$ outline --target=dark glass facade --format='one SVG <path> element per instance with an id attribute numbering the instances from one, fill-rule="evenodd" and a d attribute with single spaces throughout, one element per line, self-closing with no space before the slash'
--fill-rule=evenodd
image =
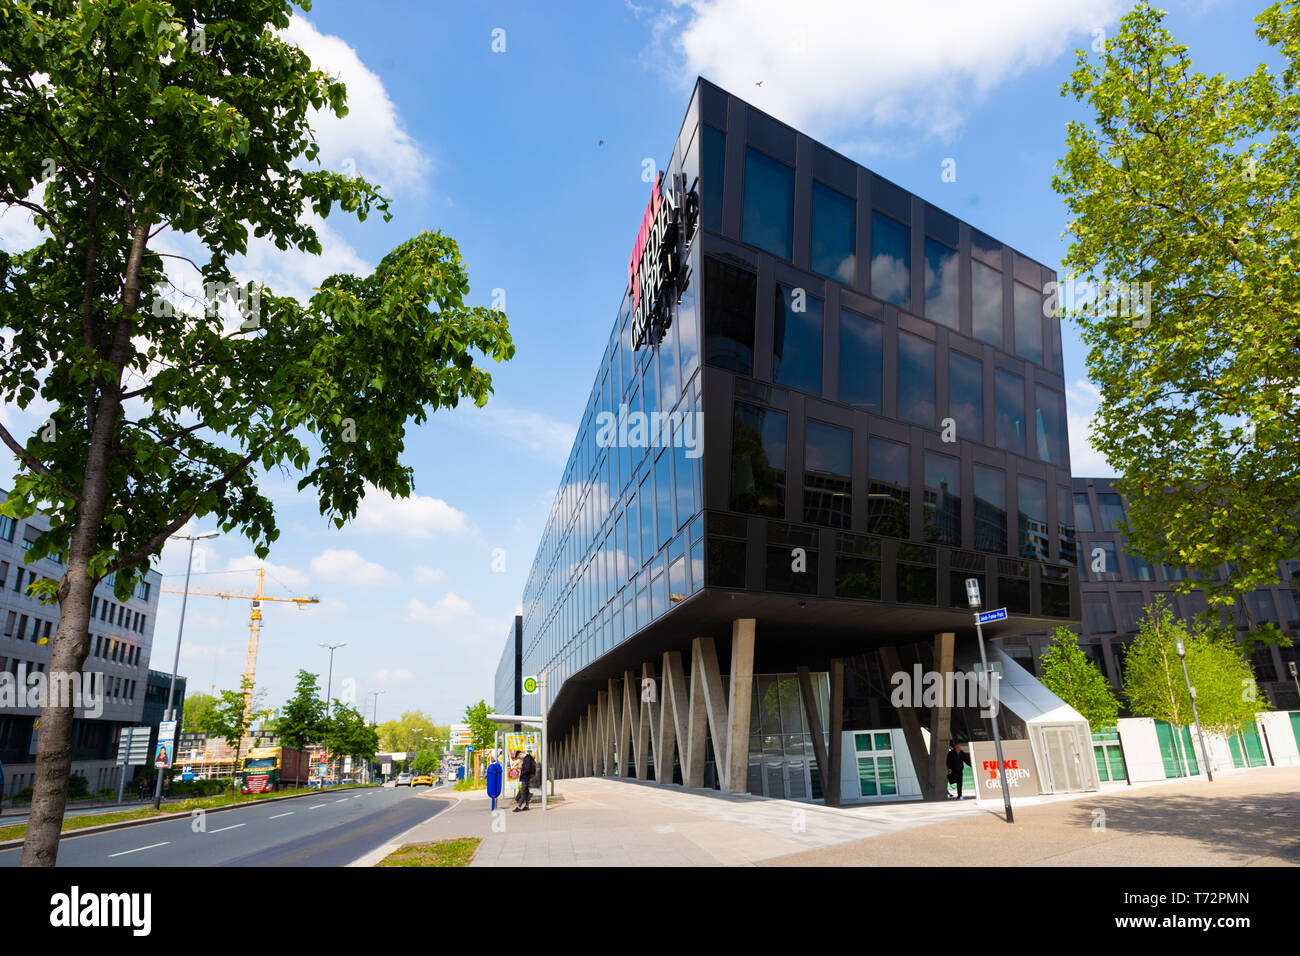
<path id="1" fill-rule="evenodd" d="M 626 288 L 523 596 L 522 672 L 548 671 L 559 734 L 599 684 L 700 635 L 730 635 L 728 620 L 754 617 L 760 648 L 798 639 L 816 667 L 822 641 L 843 656 L 948 630 L 972 631 L 962 581 L 980 579 L 987 607 L 1012 607 L 1020 633 L 1080 618 L 1063 377 L 1049 359 L 1060 338 L 1056 319 L 1043 315 L 1041 288 L 1056 276 L 1048 269 L 701 80 L 665 170 L 665 182 L 700 183 L 699 227 L 682 252 L 687 285 L 660 342 L 633 347 L 634 303 Z M 629 439 L 610 444 L 599 426 L 612 413 Z M 763 666 L 784 673 L 804 661 L 770 659 Z M 632 423 L 649 418 L 647 436 L 636 442 Z"/>

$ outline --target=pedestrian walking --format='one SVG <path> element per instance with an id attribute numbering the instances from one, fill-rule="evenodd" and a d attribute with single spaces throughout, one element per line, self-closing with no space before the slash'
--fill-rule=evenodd
<path id="1" fill-rule="evenodd" d="M 536 763 L 531 753 L 524 753 L 520 766 L 520 788 L 516 797 L 516 805 L 513 812 L 527 811 L 531 797 L 530 788 L 531 781 L 536 771 Z M 516 756 L 520 756 L 517 751 Z"/>
<path id="2" fill-rule="evenodd" d="M 948 774 L 947 779 L 949 784 L 955 783 L 957 787 L 957 799 L 962 799 L 962 792 L 964 777 L 963 766 L 971 766 L 971 760 L 969 754 L 964 752 L 962 742 L 954 742 L 947 756 L 947 768 Z"/>

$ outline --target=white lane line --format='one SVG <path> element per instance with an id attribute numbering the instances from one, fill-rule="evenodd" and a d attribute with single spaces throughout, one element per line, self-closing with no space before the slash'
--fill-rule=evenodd
<path id="1" fill-rule="evenodd" d="M 308 809 L 314 809 L 328 805 L 323 803 L 322 804 L 314 805 L 307 808 Z"/>
<path id="2" fill-rule="evenodd" d="M 241 823 L 222 828 L 216 830 L 208 831 L 209 835 L 210 835 L 226 831 L 245 826 L 245 824 Z"/>
<path id="3" fill-rule="evenodd" d="M 163 842 L 112 854 L 109 854 L 109 858 L 116 857 L 168 845 L 170 841 L 165 841 Z"/>
<path id="4" fill-rule="evenodd" d="M 336 800 L 335 803 L 339 803 L 346 802 L 346 801 L 351 798 L 341 798 L 343 799 Z"/>
<path id="5" fill-rule="evenodd" d="M 294 814 L 292 810 L 288 812 L 279 814 L 269 817 L 268 820 L 271 820 L 286 816 Z"/>

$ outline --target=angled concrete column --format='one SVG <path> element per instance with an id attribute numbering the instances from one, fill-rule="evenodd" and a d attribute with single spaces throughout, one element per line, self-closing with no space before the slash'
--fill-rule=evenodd
<path id="1" fill-rule="evenodd" d="M 716 765 L 720 777 L 725 776 L 727 765 L 727 722 L 726 699 L 713 638 L 695 638 L 692 643 L 692 663 L 690 683 L 690 704 L 688 746 L 691 775 L 685 786 L 699 788 L 704 787 L 705 751 L 705 734 L 711 733 Z"/>
<path id="2" fill-rule="evenodd" d="M 599 710 L 599 703 L 593 703 L 588 706 L 588 718 L 586 728 L 588 764 L 587 776 L 597 776 L 600 757 L 599 723 L 597 717 Z M 599 702 L 600 693 L 597 697 Z"/>
<path id="3" fill-rule="evenodd" d="M 616 776 L 618 772 L 618 764 L 622 758 L 618 751 L 619 715 L 621 711 L 621 681 L 611 678 L 607 680 L 606 709 L 604 716 L 605 738 L 605 776 Z"/>
<path id="4" fill-rule="evenodd" d="M 595 776 L 604 776 L 607 772 L 607 767 L 612 765 L 612 740 L 609 733 L 609 724 L 608 713 L 609 707 L 608 690 L 599 690 L 597 694 L 595 739 L 596 747 L 596 757 Z"/>
<path id="5" fill-rule="evenodd" d="M 823 793 L 829 797 L 830 805 L 837 806 L 841 804 L 841 771 L 843 727 L 844 665 L 842 659 L 832 659 L 829 672 L 830 698 L 828 703 L 830 731 L 829 750 L 829 779 L 823 782 Z"/>
<path id="6" fill-rule="evenodd" d="M 673 770 L 675 751 L 680 757 L 684 782 L 687 764 L 689 716 L 689 692 L 680 652 L 666 652 L 663 657 L 664 681 L 664 700 L 660 710 L 660 730 L 655 752 L 656 762 L 656 779 L 661 784 L 673 783 Z"/>
<path id="7" fill-rule="evenodd" d="M 635 748 L 636 778 L 642 780 L 648 779 L 649 749 L 651 738 L 655 738 L 653 745 L 657 768 L 660 758 L 659 729 L 660 688 L 656 679 L 654 663 L 645 662 L 642 666 L 642 678 Z"/>
<path id="8" fill-rule="evenodd" d="M 636 742 L 639 732 L 639 721 L 641 712 L 639 700 L 638 683 L 635 673 L 626 669 L 623 680 L 619 746 L 620 752 L 620 776 L 632 777 L 634 764 L 639 775 L 642 761 L 636 752 Z"/>
<path id="9" fill-rule="evenodd" d="M 955 633 L 945 632 L 934 636 L 934 667 L 941 680 L 940 704 L 931 708 L 931 775 L 937 799 L 947 797 L 946 758 L 950 743 L 952 700 L 946 689 L 950 686 L 949 676 L 952 672 L 955 647 Z"/>
<path id="10" fill-rule="evenodd" d="M 727 709 L 727 736 L 725 768 L 722 785 L 723 792 L 744 793 L 747 789 L 747 781 L 753 685 L 753 662 L 756 620 L 751 618 L 734 620 L 730 661 L 730 698 Z"/>
<path id="11" fill-rule="evenodd" d="M 812 739 L 814 751 L 826 805 L 833 806 L 829 793 L 826 788 L 826 783 L 830 776 L 830 764 L 823 727 L 810 676 L 809 667 L 799 665 L 797 672 L 804 711 Z"/>
<path id="12" fill-rule="evenodd" d="M 934 781 L 931 776 L 931 765 L 929 751 L 922 733 L 917 710 L 909 699 L 904 705 L 897 708 L 912 764 L 917 776 L 924 801 L 935 799 Z M 883 669 L 886 685 L 893 686 L 893 675 L 903 673 L 897 649 L 892 646 L 880 647 L 878 652 Z"/>

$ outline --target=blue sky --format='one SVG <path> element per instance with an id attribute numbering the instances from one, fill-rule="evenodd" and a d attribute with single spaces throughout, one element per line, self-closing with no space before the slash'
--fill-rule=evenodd
<path id="1" fill-rule="evenodd" d="M 329 220 L 319 261 L 253 246 L 243 272 L 300 295 L 330 272 L 371 268 L 388 249 L 425 228 L 455 237 L 469 268 L 472 303 L 488 305 L 500 289 L 518 352 L 513 362 L 493 368 L 496 393 L 486 408 L 441 412 L 408 436 L 406 462 L 415 468 L 417 497 L 403 502 L 368 498 L 356 522 L 338 532 L 290 482 L 266 479 L 283 531 L 270 556 L 268 594 L 318 593 L 323 604 L 309 610 L 267 605 L 257 679 L 273 705 L 284 700 L 299 666 L 324 673 L 329 657 L 317 644 L 347 642 L 335 655 L 334 688 L 371 710 L 369 691 L 380 691 L 379 720 L 419 707 L 442 722 L 459 719 L 466 703 L 491 696 L 494 670 L 619 302 L 626 261 L 648 193 L 642 161 L 667 159 L 699 73 L 1039 261 L 1058 267 L 1064 248 L 1065 208 L 1049 186 L 1068 122 L 1080 108 L 1058 94 L 1080 48 L 1113 31 L 1125 5 L 1109 0 L 874 3 L 713 0 L 558 3 L 375 3 L 321 0 L 288 31 L 317 64 L 348 82 L 351 114 L 317 126 L 325 163 L 381 182 L 395 201 L 393 222 Z M 1169 25 L 1202 70 L 1245 74 L 1266 56 L 1251 23 L 1262 2 L 1172 3 Z M 189 603 L 180 667 L 194 691 L 235 687 L 243 665 L 249 605 L 196 596 Z M 1112 474 L 1087 444 L 1086 425 L 1095 403 L 1078 337 L 1067 327 L 1064 340 L 1074 474 Z M 203 547 L 196 585 L 248 589 L 255 564 L 248 542 L 221 537 Z M 171 669 L 180 598 L 163 596 L 151 666 Z M 0 246 L 21 247 L 31 228 L 12 213 L 0 215 Z M 2 409 L 4 421 L 27 435 L 49 411 Z M 170 584 L 180 584 L 185 552 L 170 544 L 158 565 Z M 943 160 L 956 160 L 957 182 L 941 181 Z"/>

